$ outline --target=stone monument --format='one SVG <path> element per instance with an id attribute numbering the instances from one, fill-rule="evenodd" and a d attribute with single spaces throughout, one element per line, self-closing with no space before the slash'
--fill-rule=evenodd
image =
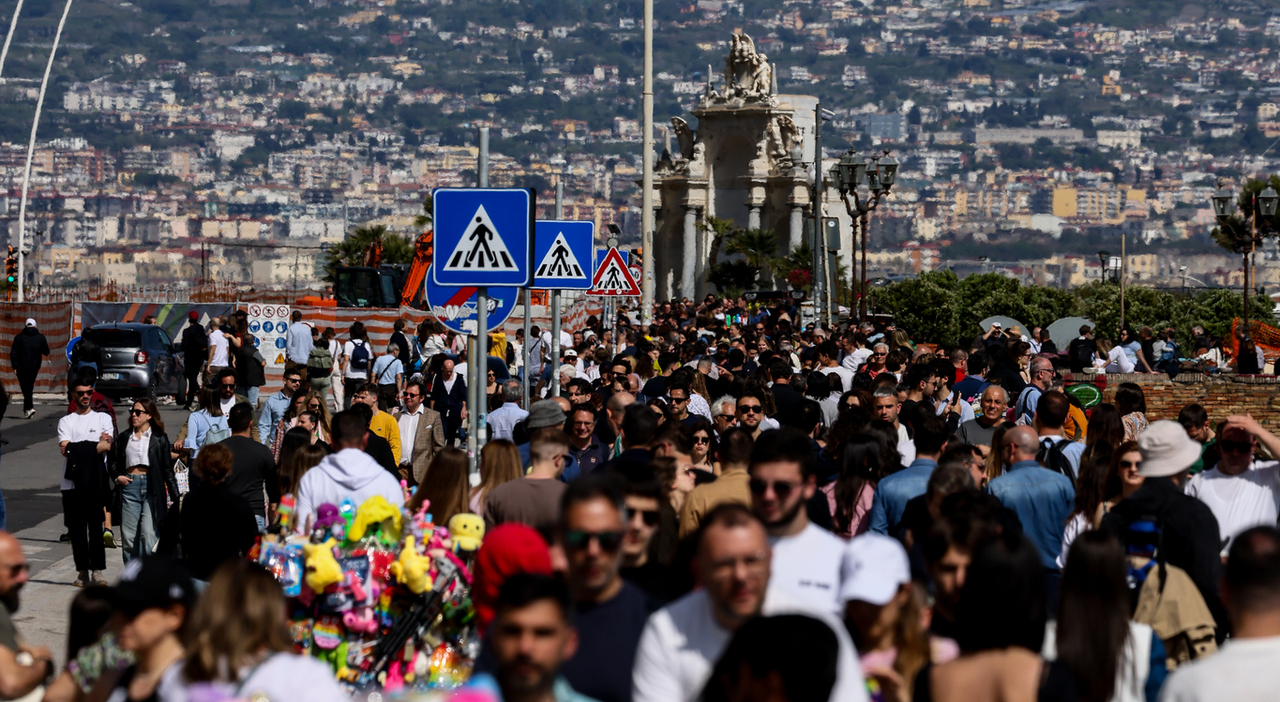
<path id="1" fill-rule="evenodd" d="M 732 35 L 719 89 L 713 85 L 710 65 L 705 90 L 692 114 L 698 119 L 696 132 L 681 116 L 670 119 L 677 147 L 656 163 L 654 181 L 655 225 L 654 246 L 655 296 L 658 300 L 685 297 L 697 299 L 716 289 L 707 279 L 711 265 L 711 240 L 703 225 L 708 216 L 729 220 L 746 229 L 770 229 L 779 235 L 780 256 L 802 244 L 805 218 L 810 214 L 814 113 L 818 99 L 808 96 L 779 95 L 767 55 L 758 52 L 750 36 L 740 33 Z"/>

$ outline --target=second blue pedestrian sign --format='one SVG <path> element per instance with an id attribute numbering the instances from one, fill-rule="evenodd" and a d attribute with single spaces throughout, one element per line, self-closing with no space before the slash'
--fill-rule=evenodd
<path id="1" fill-rule="evenodd" d="M 594 248 L 594 222 L 585 221 L 540 220 L 536 222 L 533 263 L 533 282 L 531 287 L 539 289 L 572 289 L 585 290 L 590 288 L 594 270 L 592 259 Z"/>

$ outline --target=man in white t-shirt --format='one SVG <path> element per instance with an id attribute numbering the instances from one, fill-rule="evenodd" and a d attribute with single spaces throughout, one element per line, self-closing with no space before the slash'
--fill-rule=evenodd
<path id="1" fill-rule="evenodd" d="M 107 585 L 101 574 L 105 567 L 104 515 L 101 490 L 85 485 L 78 486 L 69 476 L 70 459 L 63 469 L 60 487 L 64 511 L 64 521 L 70 533 L 77 576 L 73 586 Z M 75 412 L 60 419 L 57 427 L 60 452 L 67 457 L 70 445 L 93 441 L 96 445 L 97 459 L 100 465 L 81 471 L 91 476 L 101 469 L 101 483 L 107 483 L 105 455 L 111 448 L 114 440 L 112 419 L 108 414 L 91 410 L 91 400 L 94 390 L 92 384 L 78 382 L 71 388 Z"/>
<path id="2" fill-rule="evenodd" d="M 210 320 L 208 336 L 209 346 L 209 359 L 207 367 L 208 377 L 214 379 L 220 370 L 229 366 L 229 342 L 226 336 L 220 329 L 221 324 L 217 318 Z"/>
<path id="3" fill-rule="evenodd" d="M 855 373 L 847 368 L 841 366 L 837 359 L 840 353 L 834 341 L 825 341 L 817 346 L 818 366 L 819 371 L 829 376 L 838 376 L 841 392 L 846 392 L 852 389 L 852 384 Z"/>
<path id="4" fill-rule="evenodd" d="M 773 551 L 773 573 L 769 586 L 815 609 L 837 614 L 842 610 L 839 597 L 842 565 L 846 547 L 842 539 L 810 522 L 804 505 L 816 492 L 814 469 L 815 453 L 812 440 L 797 429 L 785 428 L 760 434 L 753 448 L 749 473 L 753 512 L 765 525 Z"/>
<path id="5" fill-rule="evenodd" d="M 1222 583 L 1223 601 L 1231 621 L 1232 634 L 1216 654 L 1186 663 L 1168 676 L 1160 698 L 1164 702 L 1215 702 L 1222 699 L 1237 702 L 1269 702 L 1276 699 L 1280 681 L 1280 596 L 1280 533 L 1272 524 L 1242 532 L 1231 546 Z"/>
<path id="6" fill-rule="evenodd" d="M 771 552 L 764 527 L 743 505 L 726 502 L 707 513 L 696 535 L 695 574 L 701 587 L 650 615 L 641 636 L 632 673 L 632 702 L 692 702 L 699 698 L 713 668 L 736 631 L 748 621 L 760 615 L 803 614 L 825 622 L 835 634 L 839 645 L 836 684 L 828 700 L 843 702 L 864 702 L 868 697 L 853 645 L 843 624 L 825 608 L 816 612 L 771 586 Z"/>
<path id="7" fill-rule="evenodd" d="M 1197 474 L 1188 483 L 1185 493 L 1202 501 L 1210 508 L 1217 520 L 1224 552 L 1237 534 L 1257 525 L 1275 525 L 1280 514 L 1280 462 L 1256 460 L 1253 454 L 1259 440 L 1274 455 L 1280 455 L 1280 439 L 1263 427 L 1249 415 L 1231 415 L 1216 443 L 1221 457 L 1214 469 Z"/>

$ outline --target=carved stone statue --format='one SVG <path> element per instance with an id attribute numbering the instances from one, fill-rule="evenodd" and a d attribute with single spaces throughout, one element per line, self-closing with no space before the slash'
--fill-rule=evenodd
<path id="1" fill-rule="evenodd" d="M 771 68 L 766 55 L 757 52 L 751 37 L 746 34 L 734 34 L 731 38 L 724 75 L 726 98 L 763 99 L 771 94 Z"/>
<path id="2" fill-rule="evenodd" d="M 779 132 L 781 151 L 789 155 L 798 143 L 798 138 L 800 130 L 790 116 L 784 115 L 779 115 L 776 120 Z"/>
<path id="3" fill-rule="evenodd" d="M 774 172 L 785 172 L 796 166 L 794 162 L 793 153 L 800 144 L 800 129 L 789 115 L 780 115 L 769 123 L 767 130 L 769 156 Z"/>
<path id="4" fill-rule="evenodd" d="M 672 117 L 671 122 L 676 137 L 680 155 L 685 160 L 692 160 L 695 152 L 696 133 L 691 129 L 686 121 L 679 117 Z"/>

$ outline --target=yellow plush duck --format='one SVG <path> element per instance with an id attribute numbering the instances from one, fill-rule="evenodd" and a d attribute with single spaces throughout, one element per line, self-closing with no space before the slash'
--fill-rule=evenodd
<path id="1" fill-rule="evenodd" d="M 414 537 L 411 535 L 406 537 L 402 551 L 397 561 L 390 566 L 390 571 L 397 581 L 404 585 L 414 594 L 421 594 L 432 587 L 432 581 L 429 574 L 432 560 L 418 553 Z"/>
<path id="2" fill-rule="evenodd" d="M 305 583 L 316 593 L 322 593 L 328 585 L 343 581 L 343 572 L 333 553 L 335 541 L 331 538 L 320 544 L 303 544 L 306 568 Z"/>
<path id="3" fill-rule="evenodd" d="M 477 551 L 483 540 L 485 532 L 485 522 L 480 516 L 469 513 L 460 513 L 453 516 L 448 523 L 448 527 L 454 553 L 468 553 Z"/>

